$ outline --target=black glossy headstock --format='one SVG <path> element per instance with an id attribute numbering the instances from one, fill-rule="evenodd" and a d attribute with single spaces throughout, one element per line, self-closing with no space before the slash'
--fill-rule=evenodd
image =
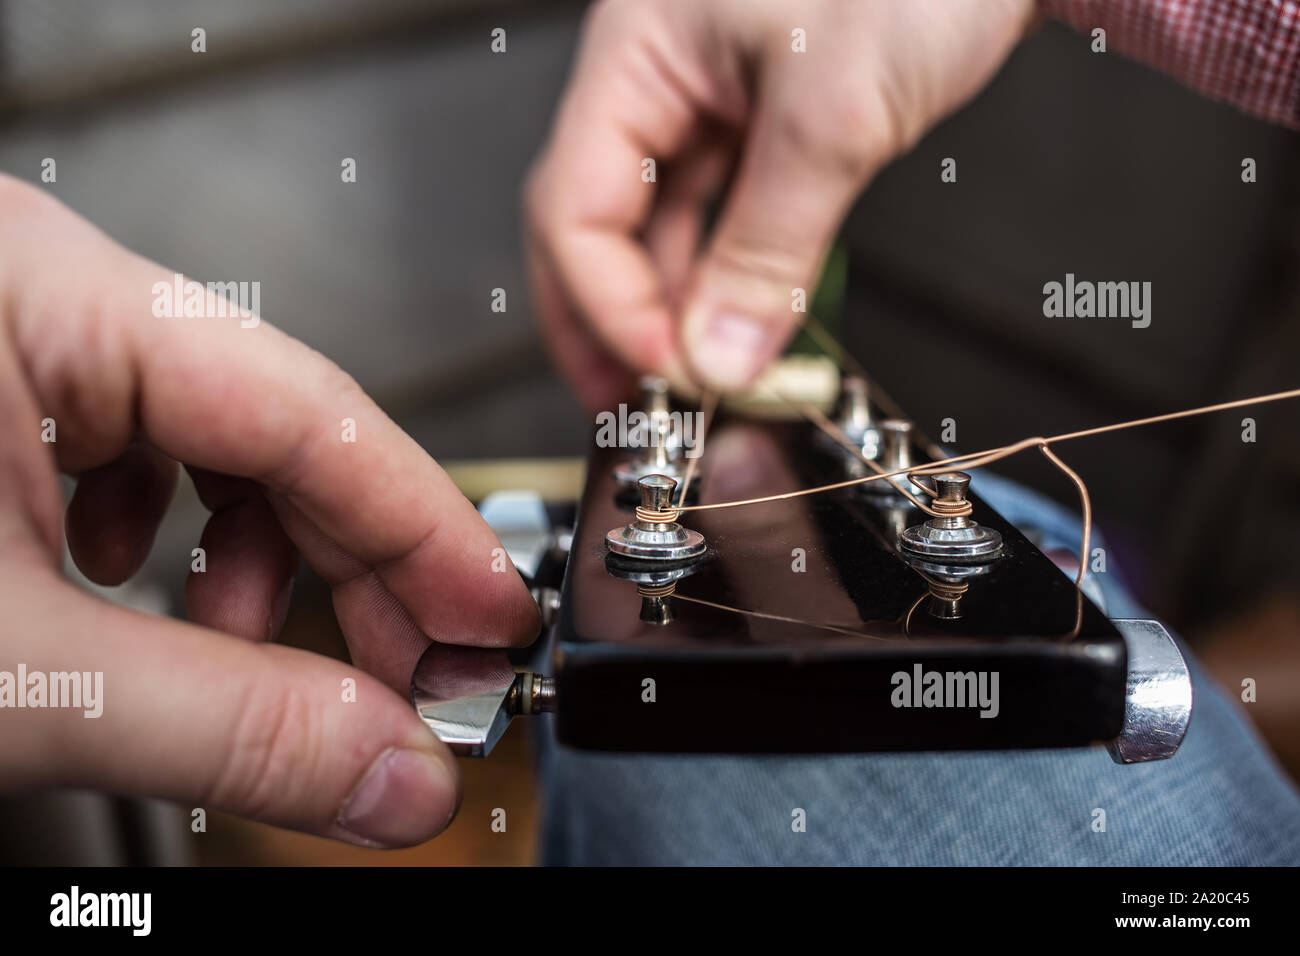
<path id="1" fill-rule="evenodd" d="M 681 522 L 706 536 L 708 557 L 685 566 L 636 565 L 609 557 L 605 533 L 632 520 L 631 509 L 612 474 L 627 450 L 596 448 L 592 452 L 561 598 L 553 651 L 558 695 L 557 731 L 561 742 L 577 747 L 629 751 L 738 752 L 827 752 L 1080 746 L 1114 738 L 1123 726 L 1127 665 L 1124 641 L 1113 625 L 1042 553 L 979 498 L 979 473 L 972 482 L 973 519 L 1003 534 L 1003 553 L 989 565 L 944 566 L 908 559 L 898 546 L 898 533 L 928 517 L 903 499 L 872 492 L 873 484 L 745 507 L 684 513 Z M 845 479 L 855 463 L 808 424 L 720 420 L 711 428 L 697 486 L 699 503 L 765 496 Z M 974 705 L 950 706 L 976 687 Z M 935 698 L 934 673 L 946 682 Z"/>

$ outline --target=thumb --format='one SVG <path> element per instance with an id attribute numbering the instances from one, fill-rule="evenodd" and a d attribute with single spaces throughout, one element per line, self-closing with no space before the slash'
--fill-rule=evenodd
<path id="1" fill-rule="evenodd" d="M 14 711 L 30 724 L 16 740 L 28 752 L 0 762 L 27 769 L 31 781 L 171 799 L 190 809 L 223 810 L 245 817 L 367 846 L 406 846 L 425 841 L 447 826 L 459 803 L 460 779 L 452 757 L 405 701 L 375 679 L 342 663 L 297 649 L 239 641 L 196 626 L 113 607 L 85 595 L 64 593 L 29 621 L 59 632 L 24 636 L 28 671 L 102 673 L 91 713 L 82 708 Z"/>
<path id="2" fill-rule="evenodd" d="M 703 385 L 727 391 L 748 385 L 784 347 L 804 317 L 796 308 L 810 300 L 824 258 L 844 215 L 868 177 L 871 149 L 856 147 L 824 112 L 815 111 L 806 100 L 799 109 L 785 101 L 760 107 L 738 172 L 709 246 L 695 276 L 683 312 L 682 335 L 685 358 Z"/>

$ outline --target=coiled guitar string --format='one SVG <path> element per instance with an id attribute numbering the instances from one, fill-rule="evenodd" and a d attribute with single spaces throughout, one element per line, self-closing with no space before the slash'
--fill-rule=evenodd
<path id="1" fill-rule="evenodd" d="M 772 391 L 779 399 L 802 413 L 878 473 L 883 473 L 883 467 L 865 456 L 851 439 L 812 404 L 791 399 L 773 388 Z M 927 597 L 934 596 L 944 599 L 960 599 L 969 589 L 969 582 L 943 582 L 916 567 L 912 568 L 928 585 L 928 592 L 919 596 L 906 613 L 903 622 L 903 636 L 910 636 L 912 619 L 916 610 Z M 1083 521 L 1081 555 L 1088 552 L 1092 519 L 1090 498 L 1082 479 L 1045 446 L 1040 449 L 1066 474 L 1073 480 L 1080 494 L 1083 512 Z M 964 515 L 971 513 L 969 502 L 950 502 L 936 497 L 931 509 L 904 489 L 895 484 L 896 488 L 917 507 L 935 516 Z M 1072 629 L 1064 637 L 1072 640 L 1081 631 L 1083 615 L 1082 592 L 1079 588 L 1083 581 L 1085 561 L 1081 558 L 1079 571 L 1076 576 L 1076 612 Z M 933 496 L 934 491 L 917 480 L 913 473 L 908 473 L 909 480 Z M 944 507 L 951 505 L 966 507 Z"/>
<path id="2" fill-rule="evenodd" d="M 898 489 L 922 510 L 934 516 L 963 516 L 971 513 L 970 502 L 948 504 L 938 499 L 934 489 L 918 479 L 957 469 L 971 471 L 1035 447 L 1076 486 L 1081 506 L 1081 536 L 1080 563 L 1075 585 L 1081 585 L 1086 575 L 1088 549 L 1091 541 L 1092 509 L 1087 487 L 1083 479 L 1060 458 L 1050 446 L 1061 442 L 1229 410 L 1300 398 L 1300 388 L 1283 391 L 1044 437 L 1035 436 L 1007 445 L 942 459 L 918 466 L 888 471 L 858 453 L 878 473 L 833 483 L 772 495 L 721 502 L 686 505 L 684 492 L 703 453 L 690 460 L 680 506 L 660 511 L 637 507 L 637 519 L 659 523 L 677 520 L 682 513 L 755 505 L 823 493 L 906 475 L 909 482 L 936 500 L 929 507 L 904 489 Z M 811 317 L 804 327 L 842 371 L 848 362 L 858 363 Z M 792 403 L 816 424 L 843 444 L 848 438 L 817 410 L 806 403 Z M 719 400 L 715 393 L 706 393 L 701 408 L 707 408 L 706 422 L 710 422 Z M 895 404 L 879 390 L 872 389 L 878 404 Z M 700 441 L 702 445 L 708 424 L 701 428 Z"/>
<path id="3" fill-rule="evenodd" d="M 889 414 L 897 418 L 906 418 L 898 404 L 868 375 L 865 368 L 829 331 L 811 312 L 805 319 L 803 330 L 832 360 L 843 375 L 847 365 L 852 367 L 852 371 L 864 380 L 870 382 L 874 400 Z M 1075 581 L 1077 586 L 1082 585 L 1086 572 L 1086 557 L 1089 552 L 1092 526 L 1092 510 L 1089 492 L 1082 478 L 1062 461 L 1047 445 L 1043 443 L 1038 449 L 1074 484 L 1080 500 L 1081 522 L 1080 566 Z M 916 476 L 921 472 L 915 471 L 908 474 L 908 481 L 936 499 L 930 509 L 903 489 L 898 489 L 914 504 L 933 516 L 968 516 L 973 510 L 968 502 L 949 502 L 939 499 L 932 487 L 920 483 Z M 926 450 L 934 460 L 944 455 L 942 448 L 926 439 Z M 878 472 L 882 470 L 875 462 L 866 459 L 855 446 L 854 451 Z M 815 407 L 809 406 L 823 420 L 831 424 Z"/>
<path id="4" fill-rule="evenodd" d="M 934 517 L 966 517 L 973 513 L 973 507 L 968 500 L 955 501 L 939 498 L 935 489 L 921 481 L 917 476 L 927 474 L 917 468 L 907 473 L 908 481 L 935 500 L 929 506 L 896 482 L 890 483 L 916 507 Z M 770 389 L 779 399 L 794 408 L 874 470 L 881 479 L 887 477 L 884 468 L 864 454 L 850 438 L 811 403 L 791 399 L 775 389 Z M 1082 516 L 1082 528 L 1081 555 L 1087 555 L 1091 537 L 1092 511 L 1088 491 L 1082 479 L 1044 444 L 1039 450 L 1073 481 L 1080 496 Z M 1075 584 L 1081 586 L 1085 572 L 1085 562 L 1081 560 Z"/>

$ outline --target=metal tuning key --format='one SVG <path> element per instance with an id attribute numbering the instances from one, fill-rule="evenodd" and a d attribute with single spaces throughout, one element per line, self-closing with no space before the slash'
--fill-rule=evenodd
<path id="1" fill-rule="evenodd" d="M 606 535 L 606 544 L 610 552 L 628 559 L 655 561 L 680 561 L 695 558 L 705 553 L 707 546 L 702 534 L 685 528 L 676 521 L 671 499 L 678 483 L 674 478 L 664 475 L 650 475 L 638 481 L 641 500 L 636 519 L 624 527 L 612 529 Z"/>
<path id="2" fill-rule="evenodd" d="M 901 419 L 885 419 L 879 426 L 879 450 L 878 463 L 887 473 L 912 468 L 915 464 L 912 452 L 912 422 Z M 870 482 L 864 486 L 867 493 L 878 496 L 890 496 L 906 500 L 902 490 L 911 491 L 907 476 L 903 474 L 885 480 Z"/>
<path id="3" fill-rule="evenodd" d="M 842 380 L 837 426 L 860 450 L 865 457 L 874 460 L 879 456 L 881 435 L 874 422 L 870 407 L 868 383 L 862 378 L 857 376 L 844 376 Z"/>
<path id="4" fill-rule="evenodd" d="M 928 558 L 959 562 L 985 562 L 996 558 L 1002 549 L 1002 537 L 996 530 L 983 527 L 966 515 L 957 513 L 929 519 L 922 524 L 908 528 L 900 536 L 900 545 L 907 552 Z M 965 503 L 971 477 L 965 472 L 951 472 L 935 475 L 933 479 L 936 492 L 934 508 L 938 511 L 960 512 Z"/>
<path id="5" fill-rule="evenodd" d="M 632 489 L 641 478 L 654 474 L 679 477 L 682 448 L 682 437 L 674 427 L 669 400 L 669 389 L 667 381 L 661 378 L 646 376 L 641 379 L 642 403 L 646 420 L 644 426 L 637 431 L 642 450 L 640 455 L 622 463 L 615 470 L 615 479 L 625 488 Z"/>

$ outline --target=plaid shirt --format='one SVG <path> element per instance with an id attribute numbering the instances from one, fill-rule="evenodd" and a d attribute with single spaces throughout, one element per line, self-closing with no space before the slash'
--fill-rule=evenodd
<path id="1" fill-rule="evenodd" d="M 1116 50 L 1161 70 L 1209 97 L 1228 102 L 1252 115 L 1300 129 L 1300 3 L 1295 0 L 1041 0 L 1044 10 L 1087 35 L 1098 26 L 1106 30 L 1107 50 Z"/>

